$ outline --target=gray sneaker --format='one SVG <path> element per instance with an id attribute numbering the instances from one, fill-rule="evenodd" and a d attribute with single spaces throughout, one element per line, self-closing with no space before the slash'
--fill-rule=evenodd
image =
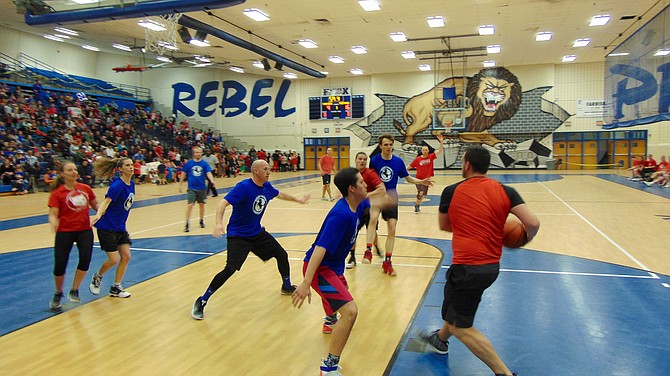
<path id="1" fill-rule="evenodd" d="M 91 282 L 89 285 L 89 289 L 91 293 L 95 295 L 99 295 L 100 293 L 100 288 L 102 277 L 95 273 L 92 278 Z"/>
<path id="2" fill-rule="evenodd" d="M 71 302 L 78 303 L 80 302 L 79 291 L 77 290 L 71 290 L 68 295 L 68 298 Z"/>
<path id="3" fill-rule="evenodd" d="M 447 341 L 443 341 L 439 339 L 438 334 L 439 329 L 432 332 L 424 332 L 419 335 L 420 340 L 426 343 L 427 347 L 431 350 L 439 354 L 447 354 L 449 345 Z"/>
<path id="4" fill-rule="evenodd" d="M 53 310 L 57 310 L 61 308 L 62 307 L 62 303 L 61 301 L 63 297 L 64 296 L 62 292 L 60 293 L 54 293 L 54 294 L 50 302 L 50 309 Z"/>
<path id="5" fill-rule="evenodd" d="M 207 302 L 202 299 L 202 297 L 198 297 L 195 302 L 193 306 L 192 313 L 192 317 L 197 320 L 203 320 L 204 318 L 204 308 L 207 303 Z"/>
<path id="6" fill-rule="evenodd" d="M 129 298 L 131 295 L 129 292 L 125 291 L 121 285 L 115 286 L 117 285 L 111 285 L 109 295 L 113 297 L 125 298 Z"/>

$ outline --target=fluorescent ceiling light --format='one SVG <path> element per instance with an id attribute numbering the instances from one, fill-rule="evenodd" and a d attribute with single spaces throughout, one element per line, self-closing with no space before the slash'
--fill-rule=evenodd
<path id="1" fill-rule="evenodd" d="M 486 47 L 487 53 L 492 54 L 499 53 L 501 52 L 501 48 L 500 45 L 489 45 Z"/>
<path id="2" fill-rule="evenodd" d="M 209 47 L 211 46 L 209 42 L 205 40 L 203 41 L 195 39 L 190 39 L 192 40 L 188 43 L 199 47 Z"/>
<path id="3" fill-rule="evenodd" d="M 98 2 L 100 0 L 73 0 L 71 1 L 77 4 L 90 4 Z"/>
<path id="4" fill-rule="evenodd" d="M 591 43 L 591 39 L 587 38 L 581 38 L 583 39 L 578 39 L 573 43 L 573 47 L 584 47 Z"/>
<path id="5" fill-rule="evenodd" d="M 431 66 L 427 64 L 422 64 L 418 66 L 419 70 L 424 71 L 429 71 L 431 70 Z"/>
<path id="6" fill-rule="evenodd" d="M 155 31 L 164 31 L 168 29 L 162 24 L 156 21 L 149 19 L 143 19 L 139 21 L 138 20 L 138 25 L 149 29 Z"/>
<path id="7" fill-rule="evenodd" d="M 551 39 L 552 37 L 552 33 L 550 32 L 540 32 L 536 34 L 535 40 L 539 42 L 542 41 L 547 41 Z"/>
<path id="8" fill-rule="evenodd" d="M 356 75 L 362 75 L 364 73 L 363 70 L 362 70 L 358 68 L 354 68 L 350 70 L 350 73 Z"/>
<path id="9" fill-rule="evenodd" d="M 129 52 L 132 52 L 132 49 L 128 46 L 127 46 L 120 44 L 115 43 L 115 44 L 112 45 L 112 47 Z"/>
<path id="10" fill-rule="evenodd" d="M 432 16 L 427 18 L 427 22 L 430 28 L 444 27 L 445 25 L 444 18 L 441 16 Z"/>
<path id="11" fill-rule="evenodd" d="M 654 56 L 665 56 L 669 54 L 670 54 L 670 49 L 658 49 L 654 54 Z"/>
<path id="12" fill-rule="evenodd" d="M 482 35 L 491 35 L 495 34 L 495 26 L 493 25 L 483 25 L 479 26 L 479 34 Z"/>
<path id="13" fill-rule="evenodd" d="M 169 50 L 174 51 L 178 50 L 178 48 L 176 45 L 162 41 L 160 41 L 159 40 L 158 45 L 163 47 Z"/>
<path id="14" fill-rule="evenodd" d="M 496 62 L 492 60 L 488 60 L 483 62 L 483 66 L 487 68 L 490 67 L 494 67 L 496 66 Z"/>
<path id="15" fill-rule="evenodd" d="M 294 79 L 298 77 L 297 76 L 295 73 L 288 72 L 285 72 L 283 75 L 283 77 L 290 79 Z"/>
<path id="16" fill-rule="evenodd" d="M 196 55 L 194 58 L 202 62 L 207 63 L 211 62 L 211 61 L 208 57 Z"/>
<path id="17" fill-rule="evenodd" d="M 269 20 L 269 16 L 267 14 L 256 8 L 253 8 L 249 9 L 245 9 L 243 12 L 245 15 L 254 20 L 260 22 Z"/>
<path id="18" fill-rule="evenodd" d="M 297 43 L 304 47 L 309 49 L 318 48 L 318 44 L 312 40 L 310 39 L 302 39 Z"/>
<path id="19" fill-rule="evenodd" d="M 59 34 L 53 34 L 56 36 L 63 39 L 71 39 L 71 37 L 67 35 Z"/>
<path id="20" fill-rule="evenodd" d="M 329 56 L 329 61 L 333 62 L 331 63 L 339 64 L 344 63 L 344 59 L 339 56 Z"/>
<path id="21" fill-rule="evenodd" d="M 65 41 L 61 38 L 57 37 L 53 35 L 48 34 L 44 34 L 43 36 L 44 38 L 60 42 L 61 42 Z"/>
<path id="22" fill-rule="evenodd" d="M 406 59 L 412 59 L 416 57 L 414 51 L 404 51 L 400 54 Z"/>
<path id="23" fill-rule="evenodd" d="M 157 56 L 156 59 L 163 62 L 170 63 L 173 61 L 169 58 L 164 56 Z"/>
<path id="24" fill-rule="evenodd" d="M 99 48 L 98 48 L 94 46 L 86 45 L 82 45 L 81 47 L 88 50 L 95 51 L 100 51 Z"/>
<path id="25" fill-rule="evenodd" d="M 627 56 L 630 54 L 626 52 L 614 53 L 614 52 L 609 54 L 606 56 L 612 57 L 623 56 Z"/>
<path id="26" fill-rule="evenodd" d="M 244 73 L 244 69 L 240 67 L 234 66 L 233 66 L 229 68 L 231 71 L 239 73 Z"/>
<path id="27" fill-rule="evenodd" d="M 209 66 L 214 64 L 210 62 L 208 63 L 201 63 L 193 65 L 194 68 L 204 67 Z M 243 69 L 240 73 L 244 73 Z M 232 68 L 231 69 L 232 71 Z"/>
<path id="28" fill-rule="evenodd" d="M 403 42 L 407 40 L 406 35 L 402 32 L 392 32 L 394 33 L 390 33 L 390 36 L 393 41 L 398 42 Z"/>
<path id="29" fill-rule="evenodd" d="M 350 50 L 356 54 L 365 54 L 367 53 L 367 49 L 365 47 L 361 46 L 352 46 Z"/>
<path id="30" fill-rule="evenodd" d="M 574 62 L 576 59 L 577 58 L 576 55 L 566 55 L 562 57 L 562 62 Z"/>
<path id="31" fill-rule="evenodd" d="M 261 61 L 255 61 L 251 64 L 255 67 L 262 69 L 264 69 L 264 65 L 263 64 Z"/>
<path id="32" fill-rule="evenodd" d="M 358 2 L 364 11 L 370 12 L 371 11 L 377 11 L 381 9 L 381 8 L 377 0 L 359 0 Z"/>
<path id="33" fill-rule="evenodd" d="M 55 30 L 55 31 L 63 34 L 67 34 L 69 35 L 76 36 L 80 35 L 75 31 L 70 29 L 59 27 L 57 27 L 53 29 Z"/>
<path id="34" fill-rule="evenodd" d="M 606 24 L 610 21 L 611 17 L 608 15 L 597 15 L 592 18 L 589 24 L 589 26 L 601 26 Z"/>

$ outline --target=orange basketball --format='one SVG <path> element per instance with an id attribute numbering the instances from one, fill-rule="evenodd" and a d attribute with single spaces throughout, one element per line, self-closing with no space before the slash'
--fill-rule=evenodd
<path id="1" fill-rule="evenodd" d="M 505 224 L 503 232 L 503 246 L 510 248 L 518 248 L 524 246 L 527 242 L 527 235 L 523 226 L 518 220 L 514 219 L 508 219 Z"/>

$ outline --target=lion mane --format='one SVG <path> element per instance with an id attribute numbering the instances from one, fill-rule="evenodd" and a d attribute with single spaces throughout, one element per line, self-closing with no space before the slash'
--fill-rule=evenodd
<path id="1" fill-rule="evenodd" d="M 522 101 L 522 88 L 516 76 L 504 67 L 484 68 L 469 80 L 466 90 L 466 94 L 469 100 L 473 112 L 466 118 L 467 132 L 483 132 L 499 122 L 512 118 L 517 111 Z M 509 97 L 495 112 L 495 116 L 486 116 L 483 101 L 484 99 L 479 96 L 480 85 L 483 79 L 488 79 L 490 78 L 498 81 L 505 81 L 509 84 L 512 84 Z"/>

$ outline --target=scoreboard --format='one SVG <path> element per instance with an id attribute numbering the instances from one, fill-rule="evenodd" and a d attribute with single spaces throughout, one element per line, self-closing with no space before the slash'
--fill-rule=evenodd
<path id="1" fill-rule="evenodd" d="M 323 89 L 321 97 L 309 97 L 309 115 L 310 120 L 321 119 L 345 119 L 360 118 L 364 117 L 364 95 L 351 95 L 350 88 L 331 88 L 329 89 Z"/>

